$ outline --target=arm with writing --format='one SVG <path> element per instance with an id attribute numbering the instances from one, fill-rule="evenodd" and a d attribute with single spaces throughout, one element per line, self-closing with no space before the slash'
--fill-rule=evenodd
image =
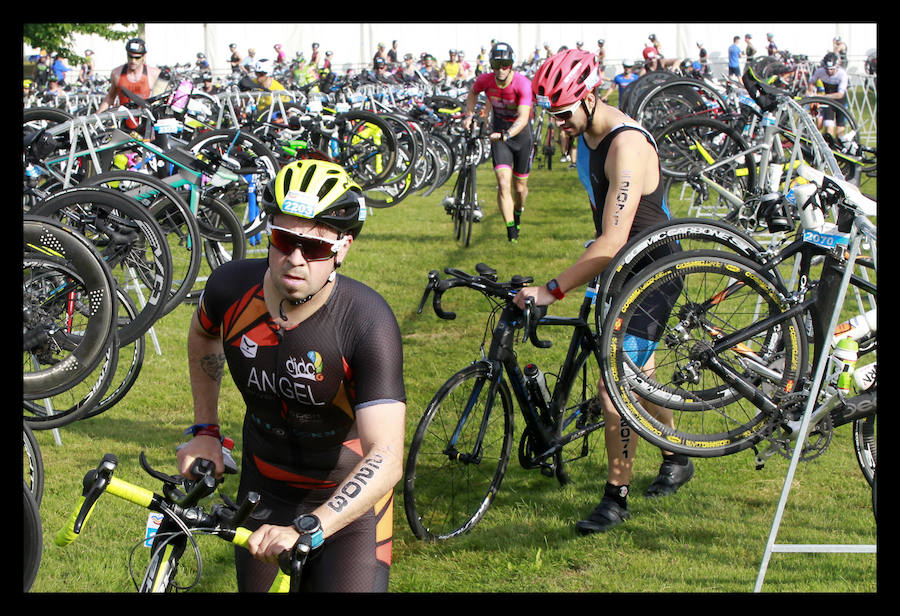
<path id="1" fill-rule="evenodd" d="M 615 138 L 610 147 L 605 168 L 606 175 L 610 180 L 610 187 L 604 203 L 602 232 L 574 264 L 561 273 L 556 278 L 560 290 L 564 293 L 590 282 L 597 274 L 602 272 L 627 242 L 638 205 L 644 190 L 647 164 L 646 148 L 652 148 L 641 133 L 634 131 L 626 131 Z M 545 286 L 536 287 L 526 287 L 517 294 L 516 304 L 523 308 L 527 296 L 533 296 L 537 305 L 548 305 L 556 299 Z"/>

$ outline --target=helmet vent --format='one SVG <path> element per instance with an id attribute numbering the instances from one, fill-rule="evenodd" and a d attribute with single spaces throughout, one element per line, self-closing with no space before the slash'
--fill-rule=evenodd
<path id="1" fill-rule="evenodd" d="M 338 182 L 338 178 L 331 177 L 324 181 L 317 195 L 320 201 L 327 195 Z"/>

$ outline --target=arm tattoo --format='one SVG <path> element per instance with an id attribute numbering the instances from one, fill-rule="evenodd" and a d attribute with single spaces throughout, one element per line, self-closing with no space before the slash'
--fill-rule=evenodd
<path id="1" fill-rule="evenodd" d="M 617 189 L 615 200 L 616 200 L 616 208 L 614 212 L 614 226 L 619 226 L 620 222 L 620 214 L 627 202 L 631 185 L 631 172 L 626 170 L 622 172 Z"/>
<path id="2" fill-rule="evenodd" d="M 352 477 L 342 485 L 339 491 L 325 504 L 335 512 L 341 512 L 355 498 L 362 492 L 362 487 L 368 484 L 368 483 L 383 466 L 384 459 L 381 455 L 376 453 L 366 459 L 364 463 Z"/>
<path id="3" fill-rule="evenodd" d="M 204 373 L 215 382 L 221 382 L 224 370 L 225 360 L 225 353 L 216 353 L 201 357 L 200 362 L 201 367 Z"/>

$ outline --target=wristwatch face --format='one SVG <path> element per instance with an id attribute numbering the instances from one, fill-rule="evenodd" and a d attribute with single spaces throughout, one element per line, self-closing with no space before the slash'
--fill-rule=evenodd
<path id="1" fill-rule="evenodd" d="M 299 530 L 310 532 L 317 530 L 319 526 L 319 521 L 316 516 L 309 514 L 305 514 L 296 519 L 296 524 Z"/>

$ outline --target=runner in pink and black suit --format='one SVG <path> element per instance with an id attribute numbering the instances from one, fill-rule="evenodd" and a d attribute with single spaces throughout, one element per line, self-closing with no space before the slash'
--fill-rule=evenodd
<path id="1" fill-rule="evenodd" d="M 519 234 L 520 220 L 528 192 L 527 181 L 533 156 L 533 139 L 529 126 L 532 110 L 531 82 L 526 76 L 513 70 L 514 55 L 511 47 L 505 43 L 495 43 L 489 55 L 492 72 L 480 74 L 467 95 L 464 128 L 469 129 L 479 94 L 484 91 L 492 109 L 492 131 L 490 135 L 492 158 L 498 186 L 498 207 L 506 224 L 509 242 L 516 242 Z"/>

